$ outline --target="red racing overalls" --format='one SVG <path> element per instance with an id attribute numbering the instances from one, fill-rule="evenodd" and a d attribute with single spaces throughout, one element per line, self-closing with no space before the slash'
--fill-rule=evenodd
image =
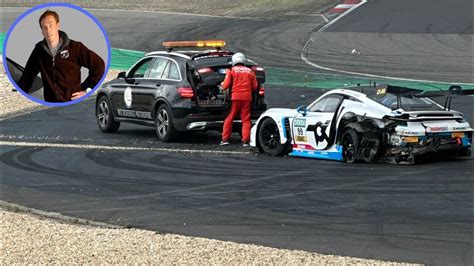
<path id="1" fill-rule="evenodd" d="M 249 68 L 243 65 L 239 64 L 226 71 L 226 77 L 222 84 L 223 89 L 229 89 L 232 85 L 231 104 L 231 110 L 224 122 L 222 137 L 222 141 L 228 141 L 232 132 L 233 120 L 237 113 L 240 113 L 242 124 L 242 142 L 247 144 L 250 140 L 250 130 L 251 124 L 250 117 L 252 96 L 252 92 L 258 88 L 258 83 L 254 72 Z"/>

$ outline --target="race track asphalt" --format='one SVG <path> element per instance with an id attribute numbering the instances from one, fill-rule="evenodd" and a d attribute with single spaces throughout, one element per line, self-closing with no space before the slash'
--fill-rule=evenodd
<path id="1" fill-rule="evenodd" d="M 1 161 L 1 200 L 81 218 L 160 231 L 324 253 L 359 257 L 434 264 L 473 265 L 473 158 L 450 161 L 434 161 L 412 166 L 399 166 L 383 164 L 346 164 L 337 162 L 256 155 L 238 145 L 238 134 L 233 135 L 234 144 L 223 148 L 218 146 L 219 136 L 216 132 L 188 134 L 175 143 L 167 144 L 157 142 L 154 129 L 124 124 L 117 134 L 103 134 L 98 130 L 94 116 L 94 101 L 90 99 L 74 106 L 48 109 L 0 121 Z M 208 37 L 230 39 L 231 47 L 247 52 L 264 65 L 310 70 L 311 66 L 303 65 L 299 56 L 304 43 L 316 27 L 310 23 L 273 22 L 149 13 L 122 13 L 119 17 L 108 11 L 92 11 L 104 24 L 114 47 L 141 50 L 154 50 L 164 39 Z M 307 88 L 267 87 L 269 106 L 294 107 L 311 102 L 322 91 Z M 460 100 L 453 107 L 472 114 L 472 96 Z M 48 143 L 59 144 L 59 147 L 46 147 Z M 157 150 L 143 151 L 138 148 L 151 148 Z M 137 149 L 121 151 L 120 147 Z"/>
<path id="2" fill-rule="evenodd" d="M 342 18 L 322 32 L 313 34 L 313 41 L 308 44 L 304 53 L 311 62 L 322 67 L 344 71 L 400 78 L 407 78 L 421 80 L 431 80 L 455 83 L 474 83 L 473 58 L 473 2 L 469 0 L 440 1 L 420 0 L 415 1 L 409 0 L 392 1 L 388 0 L 368 0 L 368 2 Z M 351 53 L 355 49 L 356 53 Z"/>

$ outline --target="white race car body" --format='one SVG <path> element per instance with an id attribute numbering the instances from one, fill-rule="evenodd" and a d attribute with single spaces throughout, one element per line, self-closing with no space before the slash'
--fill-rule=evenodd
<path id="1" fill-rule="evenodd" d="M 341 138 L 351 138 L 354 143 L 345 145 L 355 152 L 353 160 L 373 161 L 377 159 L 395 163 L 414 163 L 414 156 L 431 152 L 461 150 L 466 154 L 470 153 L 470 148 L 472 140 L 472 129 L 459 112 L 445 109 L 436 103 L 424 97 L 413 97 L 422 91 L 396 87 L 382 86 L 380 87 L 359 87 L 359 91 L 348 89 L 338 89 L 327 92 L 316 100 L 306 108 L 291 109 L 275 108 L 270 109 L 263 113 L 252 128 L 250 145 L 273 155 L 287 154 L 294 156 L 347 161 L 347 150 Z M 270 133 L 272 127 L 268 121 L 261 127 L 263 122 L 269 119 L 275 122 L 279 132 Z M 284 146 L 274 149 L 271 141 L 278 138 L 278 143 Z M 404 109 L 403 105 L 410 107 Z"/>

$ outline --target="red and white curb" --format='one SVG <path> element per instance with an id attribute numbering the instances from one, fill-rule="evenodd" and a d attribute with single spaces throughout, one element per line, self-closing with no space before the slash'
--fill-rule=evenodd
<path id="1" fill-rule="evenodd" d="M 345 0 L 340 4 L 339 4 L 331 9 L 330 8 L 329 13 L 343 13 L 358 5 L 363 1 L 361 0 Z"/>

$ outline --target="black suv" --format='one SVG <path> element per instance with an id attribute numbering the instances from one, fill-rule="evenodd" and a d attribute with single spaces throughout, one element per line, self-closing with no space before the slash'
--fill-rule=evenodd
<path id="1" fill-rule="evenodd" d="M 98 91 L 96 101 L 96 115 L 99 127 L 104 132 L 117 132 L 121 122 L 128 122 L 151 126 L 155 126 L 159 140 L 166 142 L 171 141 L 178 131 L 189 131 L 222 130 L 223 122 L 230 108 L 230 93 L 224 94 L 218 87 L 225 77 L 226 69 L 231 68 L 231 60 L 233 52 L 220 50 L 221 43 L 213 41 L 209 44 L 193 42 L 175 42 L 163 43 L 167 51 L 149 52 L 126 72 L 122 72 L 114 79 L 102 85 Z M 256 73 L 259 88 L 253 93 L 252 112 L 251 118 L 253 123 L 266 108 L 264 97 L 265 70 L 252 61 L 248 59 L 246 65 Z M 212 50 L 198 50 L 194 47 L 194 51 L 182 49 L 176 52 L 175 47 L 191 46 L 190 44 L 202 48 L 217 47 Z M 241 129 L 241 120 L 234 120 L 234 132 Z"/>

